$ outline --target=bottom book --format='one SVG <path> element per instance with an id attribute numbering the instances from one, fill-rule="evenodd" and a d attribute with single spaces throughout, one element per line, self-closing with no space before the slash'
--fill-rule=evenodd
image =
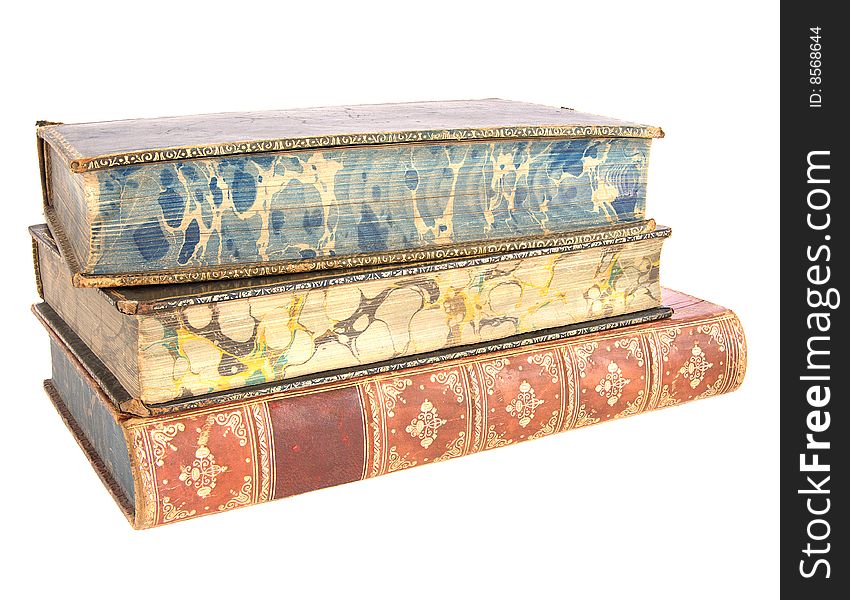
<path id="1" fill-rule="evenodd" d="M 663 301 L 675 311 L 669 319 L 503 350 L 307 388 L 276 393 L 226 405 L 195 409 L 142 419 L 119 413 L 79 356 L 54 337 L 51 342 L 53 377 L 44 386 L 69 428 L 134 528 L 149 528 L 456 457 L 732 391 L 742 383 L 746 367 L 746 345 L 742 326 L 734 313 L 720 306 L 665 289 Z"/>

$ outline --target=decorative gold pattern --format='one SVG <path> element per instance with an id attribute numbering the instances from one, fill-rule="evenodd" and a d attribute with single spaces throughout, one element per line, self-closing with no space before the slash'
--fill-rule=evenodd
<path id="1" fill-rule="evenodd" d="M 561 378 L 561 384 L 562 404 L 564 411 L 560 427 L 559 432 L 567 431 L 572 428 L 574 419 L 577 417 L 576 402 L 577 393 L 576 386 L 576 379 L 577 375 L 573 358 L 568 350 L 565 348 L 560 352 L 554 352 L 561 363 L 565 376 Z"/>
<path id="2" fill-rule="evenodd" d="M 527 380 L 523 380 L 518 389 L 517 395 L 505 408 L 506 412 L 518 420 L 520 426 L 524 428 L 529 424 L 534 417 L 536 408 L 541 405 L 544 401 L 536 397 L 534 390 Z"/>
<path id="3" fill-rule="evenodd" d="M 557 382 L 559 375 L 559 367 L 557 363 L 556 355 L 552 352 L 545 352 L 543 353 L 537 353 L 529 356 L 527 360 L 529 364 L 533 364 L 541 366 L 552 378 L 552 383 Z"/>
<path id="4" fill-rule="evenodd" d="M 625 408 L 614 416 L 615 420 L 621 418 L 634 415 L 640 413 L 643 407 L 645 390 L 641 389 L 635 399 L 627 403 Z"/>
<path id="5" fill-rule="evenodd" d="M 57 142 L 71 159 L 69 164 L 72 171 L 76 173 L 123 166 L 154 163 L 158 162 L 307 149 L 443 141 L 539 138 L 655 138 L 664 136 L 660 128 L 651 126 L 578 125 L 574 126 L 553 125 L 549 126 L 527 126 L 443 129 L 378 133 L 296 137 L 206 145 L 176 147 L 110 154 L 94 157 L 82 158 L 54 126 L 41 127 L 38 132 L 40 136 Z"/>
<path id="6" fill-rule="evenodd" d="M 233 497 L 221 505 L 217 506 L 219 511 L 229 510 L 235 508 L 248 505 L 252 503 L 252 481 L 250 476 L 243 476 L 243 484 L 240 490 L 237 492 L 230 490 Z"/>
<path id="7" fill-rule="evenodd" d="M 670 391 L 668 384 L 664 384 L 661 391 L 659 400 L 657 404 L 657 408 L 663 408 L 671 406 L 678 404 L 680 400 L 674 395 Z"/>
<path id="8" fill-rule="evenodd" d="M 435 463 L 462 456 L 466 453 L 466 433 L 462 431 L 458 433 L 458 437 L 448 444 L 445 452 L 440 456 L 433 460 Z"/>
<path id="9" fill-rule="evenodd" d="M 473 415 L 473 428 L 472 451 L 478 451 L 484 441 L 483 435 L 484 417 L 483 399 L 481 395 L 478 383 L 478 377 L 476 368 L 474 364 L 466 364 L 464 370 L 466 376 L 469 383 L 468 388 L 470 392 Z"/>
<path id="10" fill-rule="evenodd" d="M 733 384 L 730 378 L 730 386 L 738 387 L 742 384 L 746 372 L 747 364 L 747 354 L 748 350 L 745 335 L 741 321 L 734 315 L 725 321 L 731 330 L 733 336 L 735 352 L 735 379 Z M 726 366 L 731 369 L 731 364 Z M 726 391 L 731 391 L 732 387 Z"/>
<path id="11" fill-rule="evenodd" d="M 704 391 L 697 395 L 694 399 L 702 399 L 714 396 L 719 394 L 723 384 L 724 380 L 724 374 L 720 373 L 716 381 L 712 384 L 708 384 Z"/>
<path id="12" fill-rule="evenodd" d="M 717 344 L 720 351 L 725 352 L 726 351 L 724 335 L 720 322 L 712 322 L 710 323 L 702 324 L 697 327 L 697 331 L 709 335 L 713 341 Z"/>
<path id="13" fill-rule="evenodd" d="M 431 381 L 440 384 L 446 385 L 455 395 L 457 402 L 463 402 L 465 396 L 463 387 L 460 376 L 460 371 L 453 369 L 452 370 L 440 371 L 431 376 Z"/>
<path id="14" fill-rule="evenodd" d="M 202 498 L 206 498 L 216 486 L 216 480 L 220 474 L 226 471 L 227 467 L 216 464 L 214 455 L 209 450 L 206 446 L 200 446 L 196 451 L 195 459 L 191 465 L 181 467 L 181 472 L 179 479 L 184 482 L 187 486 L 194 487 L 198 496 Z"/>
<path id="15" fill-rule="evenodd" d="M 251 405 L 256 431 L 256 435 L 260 461 L 260 470 L 259 479 L 260 483 L 259 496 L 259 501 L 271 500 L 273 496 L 274 484 L 274 470 L 272 466 L 273 448 L 272 425 L 267 402 L 262 405 Z"/>
<path id="16" fill-rule="evenodd" d="M 492 395 L 495 384 L 496 378 L 502 369 L 504 369 L 510 362 L 508 358 L 498 358 L 493 360 L 480 363 L 481 371 L 484 377 L 484 382 L 487 393 Z"/>
<path id="17" fill-rule="evenodd" d="M 131 427 L 130 432 L 137 465 L 137 527 L 146 527 L 177 521 L 202 514 L 211 509 L 220 511 L 270 500 L 274 497 L 274 460 L 270 417 L 267 403 L 255 403 L 235 410 L 209 413 L 204 417 L 191 416 L 175 421 L 155 421 L 149 424 Z M 228 475 L 241 481 L 239 488 L 221 491 L 221 483 Z M 222 452 L 232 460 L 238 458 L 234 475 L 232 465 L 221 464 L 216 455 Z M 195 444 L 188 443 L 189 429 L 196 422 L 197 440 Z M 162 464 L 149 461 L 156 453 Z M 214 507 L 201 506 L 205 503 L 218 502 Z"/>
<path id="18" fill-rule="evenodd" d="M 552 415 L 548 421 L 544 424 L 542 428 L 528 437 L 529 440 L 536 439 L 549 435 L 555 432 L 557 428 L 557 424 L 559 420 L 559 411 L 553 411 Z"/>
<path id="19" fill-rule="evenodd" d="M 677 326 L 659 331 L 657 334 L 660 346 L 662 360 L 667 363 L 671 349 L 675 347 L 674 344 L 676 338 L 681 332 L 681 328 Z"/>
<path id="20" fill-rule="evenodd" d="M 575 357 L 575 361 L 580 377 L 585 377 L 587 368 L 593 353 L 598 347 L 598 342 L 588 342 L 583 344 L 577 344 L 574 349 Z"/>
<path id="21" fill-rule="evenodd" d="M 207 446 L 211 425 L 218 421 L 218 417 L 226 417 L 227 415 L 220 414 L 208 417 L 205 425 L 199 435 L 197 448 L 195 452 L 195 457 L 191 465 L 181 466 L 179 480 L 189 487 L 194 487 L 197 494 L 200 498 L 206 498 L 216 486 L 218 477 L 227 470 L 227 466 L 217 464 L 214 456 Z"/>
<path id="22" fill-rule="evenodd" d="M 238 437 L 240 446 L 245 446 L 248 442 L 248 434 L 242 418 L 242 411 L 238 410 L 228 413 L 218 413 L 207 418 L 209 421 L 223 427 L 234 435 Z"/>
<path id="23" fill-rule="evenodd" d="M 383 454 L 383 441 L 385 434 L 382 423 L 381 411 L 377 397 L 376 389 L 378 385 L 373 381 L 367 381 L 360 388 L 361 392 L 365 394 L 368 402 L 368 407 L 370 419 L 371 439 L 372 447 L 371 451 L 372 463 L 369 476 L 374 477 L 381 474 L 381 470 Z"/>
<path id="24" fill-rule="evenodd" d="M 494 425 L 490 425 L 487 432 L 485 445 L 485 449 L 492 449 L 508 445 L 514 442 L 512 439 L 504 439 L 503 435 L 497 432 Z"/>
<path id="25" fill-rule="evenodd" d="M 579 408 L 576 420 L 573 428 L 579 428 L 595 424 L 599 422 L 601 418 L 594 417 L 596 410 L 592 408 L 589 412 L 586 406 L 583 402 Z"/>
<path id="26" fill-rule="evenodd" d="M 173 451 L 177 449 L 171 442 L 177 435 L 185 429 L 184 423 L 177 423 L 160 423 L 150 430 L 149 434 L 153 452 L 153 457 L 154 461 L 157 466 L 163 466 L 164 462 L 164 458 L 168 447 Z"/>
<path id="27" fill-rule="evenodd" d="M 605 397 L 609 406 L 613 406 L 620 400 L 623 388 L 632 381 L 623 376 L 622 370 L 614 361 L 610 361 L 608 366 L 606 375 L 600 381 L 595 388 L 596 392 Z"/>
<path id="28" fill-rule="evenodd" d="M 413 437 L 419 439 L 422 447 L 427 449 L 436 439 L 439 428 L 446 424 L 446 420 L 439 417 L 437 410 L 433 403 L 426 399 L 420 406 L 420 412 L 404 430 Z"/>
<path id="29" fill-rule="evenodd" d="M 382 399 L 388 417 L 393 417 L 395 408 L 399 395 L 413 382 L 408 378 L 397 378 L 389 381 L 381 383 Z"/>
<path id="30" fill-rule="evenodd" d="M 639 337 L 631 337 L 618 340 L 615 342 L 614 346 L 618 348 L 622 348 L 627 350 L 627 357 L 634 357 L 637 361 L 638 366 L 644 366 L 644 357 L 643 348 Z"/>
<path id="31" fill-rule="evenodd" d="M 181 503 L 179 507 L 171 503 L 171 498 L 165 495 L 162 499 L 162 522 L 167 523 L 193 516 L 197 513 L 195 509 L 188 510 L 184 509 L 185 503 Z"/>
<path id="32" fill-rule="evenodd" d="M 704 351 L 699 346 L 696 341 L 691 351 L 691 356 L 687 362 L 679 369 L 679 373 L 689 382 L 692 389 L 695 389 L 702 381 L 706 372 L 714 365 L 706 360 Z"/>
<path id="33" fill-rule="evenodd" d="M 416 466 L 417 461 L 410 461 L 406 460 L 407 454 L 403 457 L 400 457 L 397 450 L 397 446 L 393 445 L 389 450 L 387 466 L 386 472 L 389 473 L 411 467 Z"/>

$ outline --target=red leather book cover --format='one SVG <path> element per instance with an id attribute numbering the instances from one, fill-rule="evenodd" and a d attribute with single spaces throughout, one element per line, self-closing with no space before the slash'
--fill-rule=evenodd
<path id="1" fill-rule="evenodd" d="M 677 292 L 665 290 L 664 303 L 676 311 L 670 319 L 562 340 L 543 343 L 252 399 L 244 402 L 152 418 L 117 417 L 128 443 L 135 492 L 129 517 L 135 527 L 146 528 L 410 468 L 732 391 L 742 383 L 746 367 L 746 344 L 741 322 L 730 310 Z M 62 411 L 60 394 L 48 382 L 48 389 Z"/>

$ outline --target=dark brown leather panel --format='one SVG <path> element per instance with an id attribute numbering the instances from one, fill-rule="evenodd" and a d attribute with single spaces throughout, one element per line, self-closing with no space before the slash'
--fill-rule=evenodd
<path id="1" fill-rule="evenodd" d="M 270 403 L 269 407 L 274 435 L 274 447 L 276 474 L 274 497 L 284 497 L 360 479 L 363 471 L 365 426 L 357 386 L 347 386 L 318 393 L 306 393 Z"/>

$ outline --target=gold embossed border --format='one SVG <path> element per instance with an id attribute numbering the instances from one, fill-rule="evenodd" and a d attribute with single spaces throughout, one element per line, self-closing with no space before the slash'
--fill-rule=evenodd
<path id="1" fill-rule="evenodd" d="M 38 135 L 58 147 L 69 159 L 69 167 L 73 172 L 78 173 L 108 168 L 180 160 L 308 149 L 419 143 L 447 141 L 554 138 L 659 138 L 665 136 L 660 127 L 637 125 L 575 125 L 523 126 L 422 130 L 285 138 L 204 145 L 162 148 L 89 157 L 82 157 L 53 125 L 38 128 Z"/>

